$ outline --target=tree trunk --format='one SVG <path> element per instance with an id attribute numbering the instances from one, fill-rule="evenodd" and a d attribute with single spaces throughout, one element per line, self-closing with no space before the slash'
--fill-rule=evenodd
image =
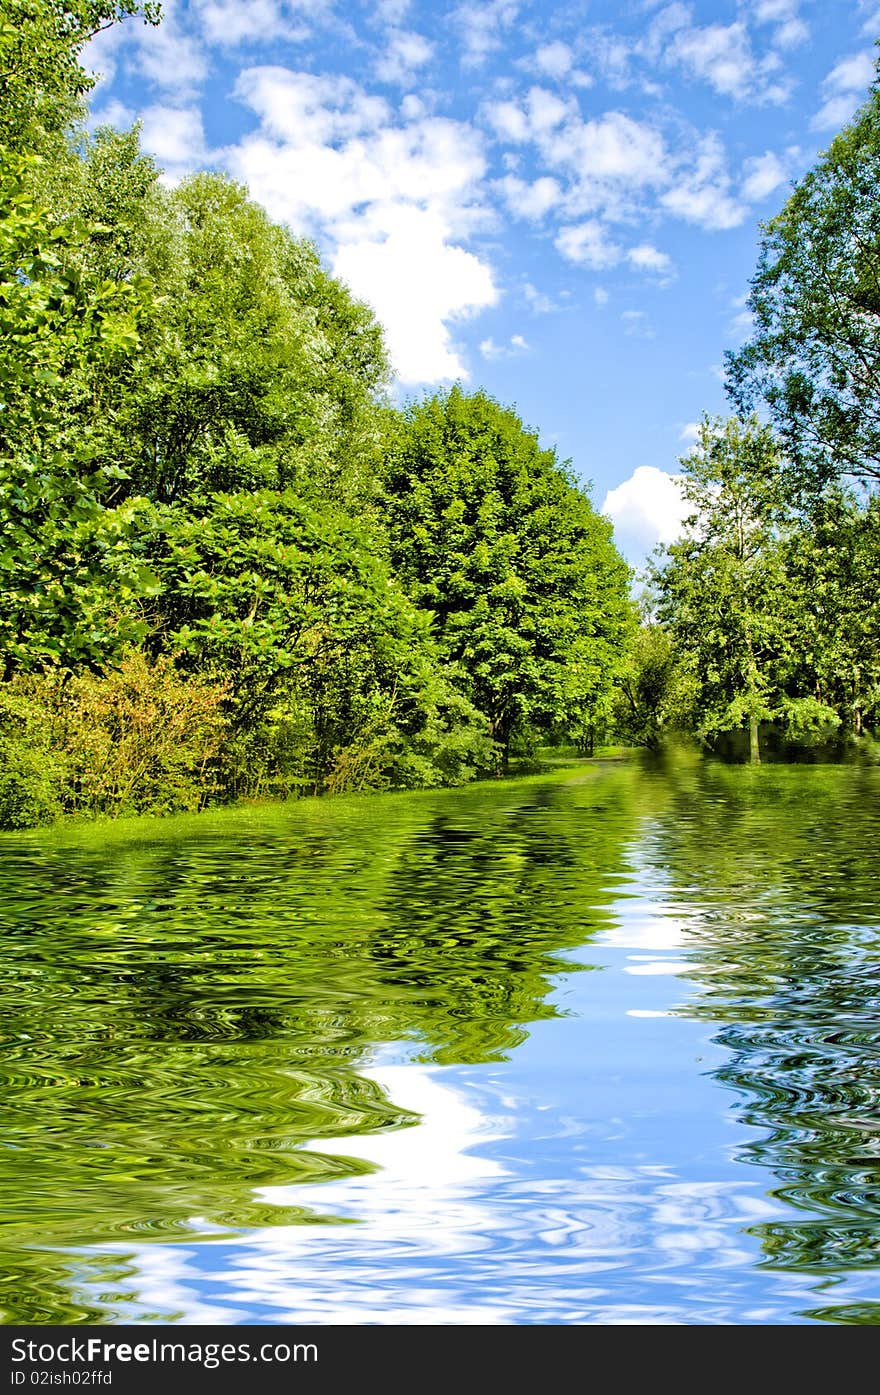
<path id="1" fill-rule="evenodd" d="M 757 718 L 751 715 L 749 723 L 749 733 L 750 763 L 754 765 L 761 763 L 759 739 L 759 726 Z"/>

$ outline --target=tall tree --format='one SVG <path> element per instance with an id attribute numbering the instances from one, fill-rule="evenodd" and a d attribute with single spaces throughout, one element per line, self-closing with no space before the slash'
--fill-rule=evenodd
<path id="1" fill-rule="evenodd" d="M 744 728 L 748 731 L 750 761 L 760 762 L 760 723 L 779 715 L 792 725 L 835 715 L 813 697 L 790 694 L 786 685 L 791 662 L 793 617 L 780 531 L 787 507 L 778 467 L 778 450 L 770 428 L 753 419 L 714 421 L 704 418 L 696 446 L 682 461 L 684 495 L 694 508 L 686 537 L 668 548 L 666 564 L 656 573 L 660 618 L 669 626 L 674 646 L 695 684 L 699 731 L 706 737 Z"/>
<path id="2" fill-rule="evenodd" d="M 468 395 L 455 388 L 409 408 L 383 470 L 384 506 L 394 564 L 416 605 L 432 612 L 441 651 L 472 701 L 488 717 L 491 733 L 506 754 L 517 726 L 575 734 L 605 712 L 610 703 L 623 635 L 631 619 L 627 595 L 628 570 L 613 545 L 609 523 L 597 515 L 550 450 L 543 449 L 517 416 L 482 393 Z"/>
<path id="3" fill-rule="evenodd" d="M 0 145 L 18 153 L 58 153 L 63 147 L 62 137 L 81 113 L 81 100 L 96 82 L 82 67 L 80 58 L 83 47 L 94 35 L 126 17 L 141 15 L 147 23 L 157 24 L 161 8 L 157 2 L 139 0 L 0 0 Z"/>
<path id="4" fill-rule="evenodd" d="M 749 303 L 755 322 L 755 333 L 740 351 L 727 355 L 728 389 L 737 410 L 743 414 L 761 402 L 766 403 L 798 483 L 813 488 L 841 475 L 880 479 L 880 129 L 880 90 L 876 80 L 870 97 L 853 122 L 832 143 L 827 153 L 796 187 L 780 213 L 765 226 Z"/>
<path id="5" fill-rule="evenodd" d="M 785 540 L 784 561 L 792 633 L 797 663 L 792 676 L 798 691 L 812 695 L 834 708 L 845 730 L 858 740 L 877 721 L 880 709 L 880 497 L 875 494 L 863 500 L 853 493 L 835 487 L 826 491 L 788 533 Z"/>
<path id="6" fill-rule="evenodd" d="M 0 628 L 0 663 L 6 676 L 19 668 L 97 663 L 124 633 L 122 610 L 142 583 L 136 549 L 129 546 L 131 516 L 126 508 L 106 507 L 119 483 L 119 472 L 107 467 L 92 427 L 120 364 L 135 351 L 143 305 L 143 289 L 136 284 L 118 284 L 78 270 L 72 261 L 83 232 L 68 223 L 57 224 L 33 198 L 23 177 L 24 160 L 12 158 L 0 176 L 0 568 L 5 596 Z"/>

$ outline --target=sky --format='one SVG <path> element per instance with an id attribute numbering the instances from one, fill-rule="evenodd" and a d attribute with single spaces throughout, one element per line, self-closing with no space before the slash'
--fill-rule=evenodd
<path id="1" fill-rule="evenodd" d="M 85 65 L 102 77 L 92 96 L 92 123 L 127 127 L 136 119 L 169 184 L 197 169 L 220 169 L 242 182 L 273 217 L 316 242 L 328 267 L 374 308 L 386 331 L 399 402 L 457 381 L 510 405 L 569 466 L 615 525 L 615 540 L 634 566 L 658 543 L 674 539 L 685 511 L 675 478 L 703 413 L 726 413 L 722 356 L 749 336 L 748 294 L 762 223 L 780 209 L 792 187 L 869 94 L 880 22 L 878 0 L 647 0 L 546 3 L 522 0 L 166 0 L 158 29 L 130 20 L 98 36 L 86 49 Z"/>

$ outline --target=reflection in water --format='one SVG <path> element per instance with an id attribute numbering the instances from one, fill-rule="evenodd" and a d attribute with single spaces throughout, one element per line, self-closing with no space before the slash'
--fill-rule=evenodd
<path id="1" fill-rule="evenodd" d="M 805 780 L 797 768 L 774 769 L 750 786 L 720 767 L 705 777 L 706 793 L 697 814 L 664 820 L 656 852 L 691 879 L 701 992 L 690 1011 L 723 1025 L 716 1039 L 730 1053 L 717 1078 L 740 1093 L 742 1120 L 760 1131 L 739 1149 L 741 1161 L 773 1169 L 773 1195 L 788 1203 L 784 1216 L 757 1229 L 769 1267 L 835 1277 L 849 1270 L 876 1268 L 880 1262 L 880 893 L 875 853 L 880 843 L 880 809 L 877 778 L 857 771 L 818 771 Z M 845 1320 L 877 1320 L 877 1310 L 861 1304 Z M 833 1305 L 817 1305 L 817 1316 L 833 1316 Z M 745 851 L 747 863 L 732 871 Z"/>
<path id="2" fill-rule="evenodd" d="M 368 1322 L 880 1321 L 878 1173 L 877 849 L 880 773 L 817 767 L 727 768 L 689 761 L 665 769 L 632 762 L 452 792 L 230 812 L 207 818 L 8 837 L 0 843 L 2 1078 L 5 1309 L 7 1321 Z"/>

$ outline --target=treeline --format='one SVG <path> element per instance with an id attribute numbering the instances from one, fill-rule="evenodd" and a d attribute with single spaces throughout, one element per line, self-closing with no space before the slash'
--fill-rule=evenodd
<path id="1" fill-rule="evenodd" d="M 712 748 L 759 761 L 763 744 L 783 753 L 804 745 L 857 752 L 880 760 L 880 631 L 880 88 L 875 80 L 869 99 L 816 165 L 796 186 L 781 212 L 765 226 L 749 302 L 754 324 L 751 340 L 727 358 L 727 390 L 737 414 L 726 420 L 703 420 L 695 448 L 681 463 L 684 494 L 694 510 L 682 538 L 657 558 L 649 576 L 641 625 L 621 687 L 618 723 L 631 740 L 654 746 L 674 727 L 694 732 Z"/>
<path id="2" fill-rule="evenodd" d="M 602 520 L 560 462 L 515 415 L 483 394 L 452 389 L 396 411 L 386 397 L 387 366 L 380 328 L 371 313 L 325 271 L 314 247 L 273 223 L 240 186 L 217 174 L 198 174 L 169 191 L 133 131 L 85 133 L 83 101 L 90 84 L 79 60 L 87 37 L 110 23 L 158 18 L 134 0 L 1 0 L 0 5 L 0 578 L 0 827 L 24 827 L 70 813 L 162 812 L 245 796 L 454 784 L 505 768 L 512 747 L 542 739 L 583 742 L 608 724 L 632 620 L 627 571 Z"/>

